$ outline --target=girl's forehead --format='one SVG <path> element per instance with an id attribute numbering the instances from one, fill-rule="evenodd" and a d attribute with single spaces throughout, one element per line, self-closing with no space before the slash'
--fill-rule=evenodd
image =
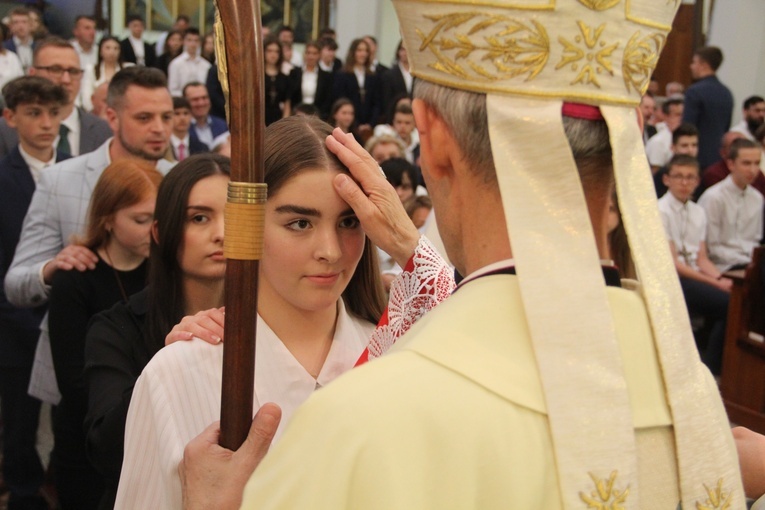
<path id="1" fill-rule="evenodd" d="M 269 190 L 268 200 L 276 199 L 280 202 L 286 200 L 292 202 L 299 201 L 303 203 L 317 203 L 338 200 L 342 202 L 336 192 L 333 183 L 334 177 L 340 173 L 347 173 L 333 167 L 316 167 L 301 170 L 282 183 L 274 193 Z"/>

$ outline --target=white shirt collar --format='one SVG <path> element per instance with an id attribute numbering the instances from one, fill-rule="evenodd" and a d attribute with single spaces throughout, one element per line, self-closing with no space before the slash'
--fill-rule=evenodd
<path id="1" fill-rule="evenodd" d="M 731 173 L 722 181 L 723 182 L 722 186 L 730 192 L 736 194 L 741 195 L 745 195 L 750 187 L 747 185 L 743 190 L 734 182 Z"/>
<path id="2" fill-rule="evenodd" d="M 52 157 L 49 161 L 42 161 L 32 156 L 24 150 L 23 146 L 19 144 L 18 148 L 23 159 L 29 168 L 31 174 L 35 183 L 37 183 L 39 179 L 40 173 L 43 169 L 56 163 L 56 157 L 57 155 L 54 149 Z"/>
<path id="3" fill-rule="evenodd" d="M 17 47 L 20 46 L 24 47 L 31 48 L 32 45 L 34 41 L 34 39 L 30 36 L 27 43 L 23 43 L 18 37 L 14 36 L 12 38 L 14 42 L 14 43 Z"/>
<path id="4" fill-rule="evenodd" d="M 684 203 L 679 200 L 668 190 L 665 195 L 667 196 L 667 200 L 670 206 L 674 211 L 678 212 L 686 208 L 687 210 L 688 202 Z"/>
<path id="5" fill-rule="evenodd" d="M 67 118 L 62 120 L 62 123 L 67 126 L 70 132 L 75 132 L 79 133 L 80 128 L 79 117 L 79 110 L 75 107 Z"/>
<path id="6" fill-rule="evenodd" d="M 288 423 L 291 415 L 315 390 L 326 385 L 353 367 L 364 350 L 376 326 L 354 317 L 347 312 L 342 299 L 338 303 L 338 314 L 334 337 L 327 357 L 317 379 L 313 378 L 289 351 L 272 330 L 259 315 L 257 321 L 258 341 L 256 345 L 255 370 L 255 395 L 259 405 L 269 402 L 278 402 L 283 412 L 282 424 Z"/>
<path id="7" fill-rule="evenodd" d="M 171 134 L 171 141 L 173 145 L 177 150 L 178 147 L 182 142 L 187 150 L 189 146 L 189 136 L 187 132 L 187 135 L 182 139 L 173 134 Z"/>

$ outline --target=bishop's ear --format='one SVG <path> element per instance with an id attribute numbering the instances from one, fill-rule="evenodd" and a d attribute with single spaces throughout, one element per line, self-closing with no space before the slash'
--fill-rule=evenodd
<path id="1" fill-rule="evenodd" d="M 422 100 L 414 99 L 412 107 L 420 140 L 420 147 L 421 165 L 424 173 L 428 172 L 431 178 L 436 179 L 452 171 L 453 159 L 459 155 L 454 152 L 459 150 L 449 128 L 439 114 Z"/>

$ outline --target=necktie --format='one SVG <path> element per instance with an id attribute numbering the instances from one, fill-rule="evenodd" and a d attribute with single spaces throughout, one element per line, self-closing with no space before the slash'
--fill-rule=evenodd
<path id="1" fill-rule="evenodd" d="M 178 146 L 178 159 L 179 161 L 183 161 L 186 157 L 185 150 L 185 144 L 181 142 Z"/>
<path id="2" fill-rule="evenodd" d="M 61 122 L 59 130 L 59 141 L 57 146 L 57 150 L 67 154 L 71 154 L 71 149 L 68 138 L 68 134 L 70 130 L 67 126 L 62 123 Z"/>

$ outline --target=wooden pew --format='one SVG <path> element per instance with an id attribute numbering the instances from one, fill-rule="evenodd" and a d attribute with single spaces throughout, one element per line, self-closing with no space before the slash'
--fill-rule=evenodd
<path id="1" fill-rule="evenodd" d="M 721 377 L 721 390 L 724 404 L 730 421 L 747 427 L 760 433 L 765 433 L 765 291 L 763 283 L 763 271 L 765 271 L 765 247 L 757 247 L 753 253 L 752 261 L 746 269 L 725 273 L 734 281 L 729 305 L 724 353 Z"/>

